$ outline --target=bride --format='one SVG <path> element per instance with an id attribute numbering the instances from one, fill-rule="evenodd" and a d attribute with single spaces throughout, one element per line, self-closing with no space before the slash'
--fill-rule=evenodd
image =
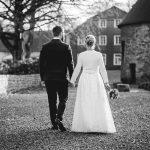
<path id="1" fill-rule="evenodd" d="M 110 88 L 108 80 L 107 74 L 103 60 L 103 57 L 101 53 L 94 50 L 96 42 L 96 38 L 92 35 L 88 35 L 85 40 L 86 47 L 86 51 L 79 54 L 78 61 L 71 79 L 71 83 L 75 85 L 76 80 L 81 70 L 82 67 L 84 69 L 83 70 L 78 83 L 75 106 L 74 110 L 73 119 L 71 130 L 75 132 L 97 132 L 108 133 L 112 133 L 116 132 L 114 122 L 109 104 L 109 102 L 106 89 L 109 90 Z"/>

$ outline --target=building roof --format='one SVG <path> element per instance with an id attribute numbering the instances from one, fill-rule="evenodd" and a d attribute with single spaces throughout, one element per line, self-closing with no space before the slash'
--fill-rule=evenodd
<path id="1" fill-rule="evenodd" d="M 91 34 L 97 35 L 99 28 L 97 25 L 97 24 L 100 18 L 101 19 L 105 19 L 109 20 L 110 18 L 110 20 L 115 19 L 123 19 L 127 14 L 128 13 L 115 6 L 110 7 L 112 8 L 107 9 L 104 11 L 100 12 L 86 20 L 86 21 L 73 30 L 70 34 L 74 33 L 79 36 L 82 35 L 84 37 L 86 36 L 84 35 Z"/>
<path id="2" fill-rule="evenodd" d="M 120 28 L 120 27 L 128 25 L 137 24 L 150 23 L 150 0 L 138 0 L 133 6 L 132 8 L 122 22 L 118 27 Z"/>
<path id="3" fill-rule="evenodd" d="M 92 18 L 97 19 L 97 18 L 100 19 L 98 18 L 105 19 L 112 19 L 115 18 L 113 19 L 119 18 L 117 19 L 121 18 L 125 18 L 123 17 L 128 13 L 123 10 L 115 6 L 110 7 L 112 8 L 107 9 L 104 11 L 100 12 Z"/>

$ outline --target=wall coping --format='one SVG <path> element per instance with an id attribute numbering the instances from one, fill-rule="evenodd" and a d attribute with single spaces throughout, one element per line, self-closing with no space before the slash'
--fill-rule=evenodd
<path id="1" fill-rule="evenodd" d="M 0 75 L 0 94 L 6 94 L 11 93 L 15 91 L 22 90 L 20 89 L 25 89 L 31 87 L 35 87 L 39 85 L 40 85 L 41 81 L 40 76 L 39 74 L 32 74 L 28 75 Z"/>

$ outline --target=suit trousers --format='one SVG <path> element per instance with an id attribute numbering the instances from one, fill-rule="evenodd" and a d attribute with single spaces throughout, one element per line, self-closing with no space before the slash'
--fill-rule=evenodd
<path id="1" fill-rule="evenodd" d="M 47 80 L 49 81 L 45 81 L 45 84 L 48 97 L 49 106 L 50 112 L 50 116 L 51 122 L 53 126 L 56 126 L 56 122 L 55 121 L 57 117 L 61 122 L 63 118 L 64 117 L 62 117 L 66 106 L 66 102 L 68 98 L 68 81 L 66 80 L 62 81 L 56 80 Z M 58 95 L 59 100 L 58 102 L 58 106 L 57 103 L 57 96 Z"/>

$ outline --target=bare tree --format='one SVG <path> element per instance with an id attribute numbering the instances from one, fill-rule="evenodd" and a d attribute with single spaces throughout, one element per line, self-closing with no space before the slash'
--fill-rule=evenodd
<path id="1" fill-rule="evenodd" d="M 1 18 L 2 22 L 0 25 L 0 38 L 3 43 L 12 55 L 14 61 L 22 59 L 22 54 L 23 50 L 21 49 L 26 49 L 25 44 L 31 44 L 32 42 L 31 31 L 44 25 L 47 24 L 54 23 L 52 22 L 58 21 L 59 14 L 62 10 L 61 8 L 63 4 L 70 2 L 75 3 L 75 0 L 5 0 L 0 0 L 0 20 Z M 24 40 L 24 45 L 22 45 L 22 40 Z M 80 1 L 78 0 L 76 0 L 76 1 Z"/>

